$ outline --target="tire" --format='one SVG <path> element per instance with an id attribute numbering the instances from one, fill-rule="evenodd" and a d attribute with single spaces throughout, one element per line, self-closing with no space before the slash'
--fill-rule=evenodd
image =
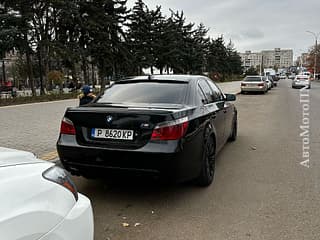
<path id="1" fill-rule="evenodd" d="M 235 114 L 235 116 L 233 120 L 232 131 L 230 137 L 229 135 L 228 141 L 230 141 L 231 142 L 236 141 L 237 137 L 238 122 L 237 121 L 237 114 Z"/>
<path id="2" fill-rule="evenodd" d="M 202 163 L 201 170 L 200 174 L 197 179 L 197 185 L 202 187 L 206 187 L 210 185 L 213 182 L 215 170 L 215 143 L 213 138 L 210 134 L 210 130 L 206 128 L 205 138 L 203 146 Z"/>

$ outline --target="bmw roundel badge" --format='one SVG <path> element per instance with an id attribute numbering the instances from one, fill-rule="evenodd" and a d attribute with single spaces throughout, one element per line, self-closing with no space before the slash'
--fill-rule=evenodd
<path id="1" fill-rule="evenodd" d="M 106 118 L 106 122 L 109 124 L 112 122 L 113 118 L 111 115 L 108 115 Z"/>

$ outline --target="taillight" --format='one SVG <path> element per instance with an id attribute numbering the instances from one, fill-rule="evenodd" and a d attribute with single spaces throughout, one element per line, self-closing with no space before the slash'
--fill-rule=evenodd
<path id="1" fill-rule="evenodd" d="M 258 86 L 264 86 L 264 83 L 259 83 Z"/>
<path id="2" fill-rule="evenodd" d="M 176 140 L 180 139 L 186 134 L 189 123 L 187 117 L 181 119 L 164 123 L 158 124 L 154 129 L 151 138 L 151 140 Z"/>
<path id="3" fill-rule="evenodd" d="M 62 186 L 68 190 L 72 193 L 76 201 L 78 200 L 78 193 L 76 187 L 67 171 L 57 166 L 52 166 L 54 167 L 51 167 L 45 171 L 44 171 L 42 175 L 45 179 L 58 184 Z"/>
<path id="4" fill-rule="evenodd" d="M 72 121 L 65 117 L 62 120 L 60 130 L 60 134 L 75 135 L 76 133 L 75 127 L 74 126 L 72 122 Z"/>

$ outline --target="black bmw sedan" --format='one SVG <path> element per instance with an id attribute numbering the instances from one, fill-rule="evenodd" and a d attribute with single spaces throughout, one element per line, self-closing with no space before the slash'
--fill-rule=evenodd
<path id="1" fill-rule="evenodd" d="M 66 169 L 75 175 L 81 175 L 85 177 L 99 177 L 122 173 L 143 173 L 155 175 L 166 179 L 183 181 L 195 179 L 200 186 L 207 186 L 212 183 L 215 170 L 215 159 L 217 154 L 228 140 L 235 141 L 237 134 L 237 109 L 229 102 L 235 100 L 235 95 L 223 93 L 214 82 L 203 76 L 177 75 L 154 75 L 148 76 L 135 77 L 119 81 L 109 87 L 93 101 L 86 105 L 67 109 L 61 123 L 60 135 L 57 144 L 57 149 L 61 162 Z"/>

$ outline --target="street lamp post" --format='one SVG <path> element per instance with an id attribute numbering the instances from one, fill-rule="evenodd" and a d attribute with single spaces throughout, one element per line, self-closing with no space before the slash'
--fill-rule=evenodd
<path id="1" fill-rule="evenodd" d="M 308 33 L 312 34 L 315 38 L 315 49 L 314 64 L 314 79 L 316 79 L 316 75 L 317 59 L 317 44 L 318 38 L 320 34 L 320 32 L 318 33 L 317 34 L 311 31 L 305 31 Z"/>

